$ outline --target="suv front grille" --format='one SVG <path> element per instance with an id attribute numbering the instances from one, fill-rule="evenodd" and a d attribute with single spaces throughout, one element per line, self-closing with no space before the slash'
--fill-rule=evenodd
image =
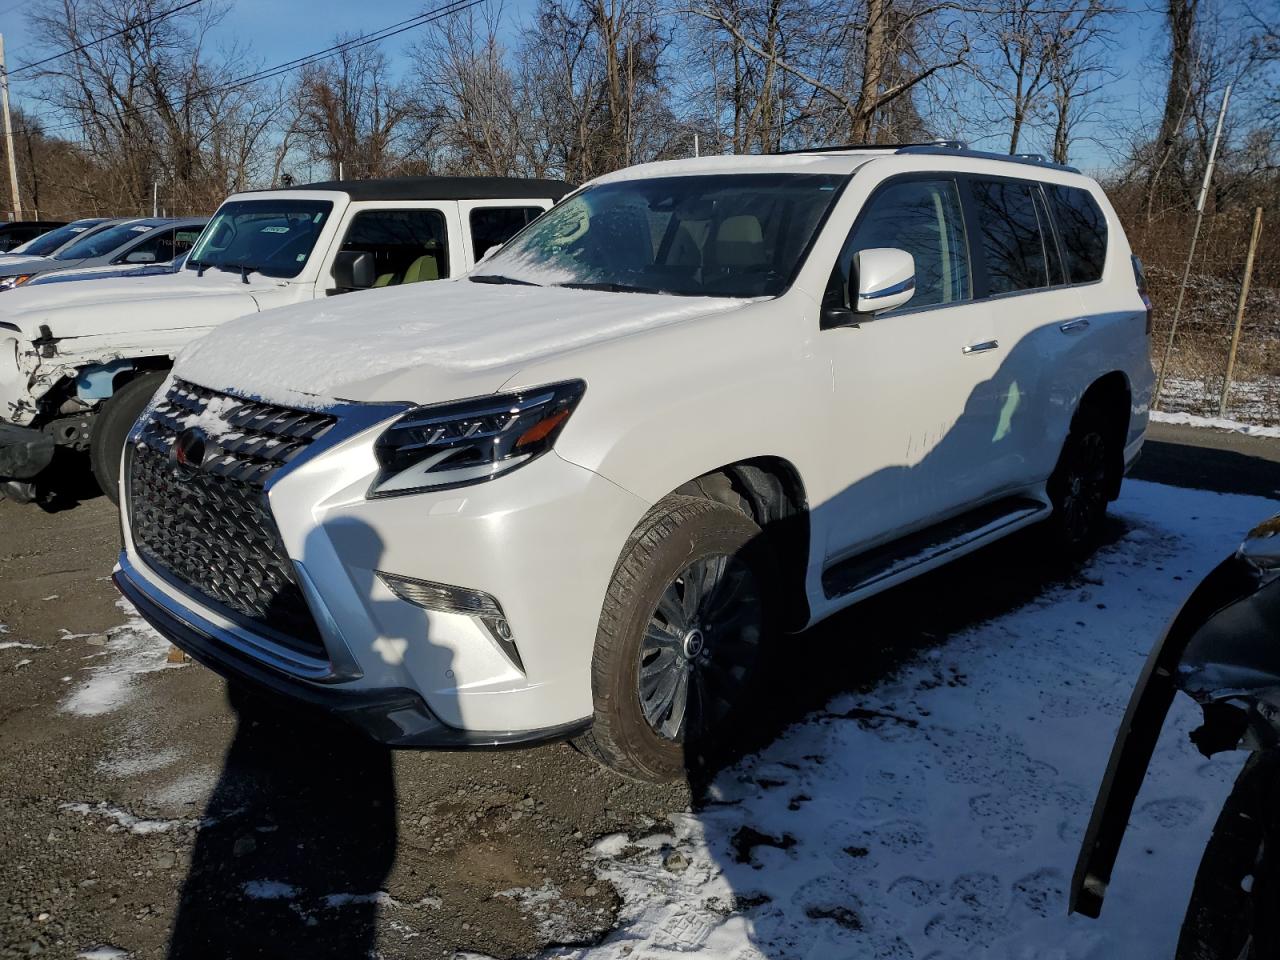
<path id="1" fill-rule="evenodd" d="M 130 521 L 135 547 L 150 566 L 198 595 L 199 599 L 250 629 L 308 656 L 327 657 L 270 510 L 264 487 L 270 477 L 337 422 L 333 416 L 246 400 L 174 379 L 166 395 L 144 413 L 141 431 L 127 456 Z M 203 461 L 198 468 L 172 463 L 171 451 L 179 434 L 196 426 L 206 435 Z"/>

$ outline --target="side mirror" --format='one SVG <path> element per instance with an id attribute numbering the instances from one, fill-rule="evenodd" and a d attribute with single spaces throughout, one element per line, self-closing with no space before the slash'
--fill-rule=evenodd
<path id="1" fill-rule="evenodd" d="M 128 254 L 125 259 L 127 263 L 152 263 L 156 262 L 156 256 L 154 252 L 144 251 L 133 251 Z"/>
<path id="2" fill-rule="evenodd" d="M 486 260 L 498 252 L 502 248 L 503 244 L 496 244 L 489 247 L 484 253 L 480 260 L 481 263 Z"/>
<path id="3" fill-rule="evenodd" d="M 371 288 L 375 284 L 376 277 L 373 253 L 368 251 L 339 251 L 335 257 L 332 269 L 332 274 L 337 291 L 342 292 Z"/>
<path id="4" fill-rule="evenodd" d="M 907 303 L 913 297 L 915 286 L 914 259 L 910 253 L 896 248 L 869 248 L 858 252 L 853 259 L 853 273 L 857 278 L 856 302 L 851 305 L 858 314 L 876 314 L 897 308 Z"/>

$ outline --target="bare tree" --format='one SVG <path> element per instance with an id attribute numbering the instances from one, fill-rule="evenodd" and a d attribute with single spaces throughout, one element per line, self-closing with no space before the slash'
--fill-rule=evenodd
<path id="1" fill-rule="evenodd" d="M 398 134 L 409 113 L 409 106 L 403 91 L 391 78 L 389 61 L 384 53 L 372 46 L 344 47 L 335 57 L 305 69 L 298 83 L 295 95 L 297 115 L 293 128 L 303 140 L 309 159 L 329 165 L 332 177 L 340 173 L 361 177 L 387 176 L 398 163 L 395 147 Z M 352 39 L 339 37 L 339 43 Z"/>

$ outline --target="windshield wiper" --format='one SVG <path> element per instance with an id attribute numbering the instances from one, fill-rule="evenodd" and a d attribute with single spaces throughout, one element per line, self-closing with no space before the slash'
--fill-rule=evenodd
<path id="1" fill-rule="evenodd" d="M 613 282 L 603 282 L 567 282 L 555 284 L 555 286 L 574 289 L 650 294 L 660 295 L 673 293 L 663 289 L 647 288 Z"/>
<path id="2" fill-rule="evenodd" d="M 508 284 L 532 286 L 542 286 L 535 282 L 502 275 L 492 274 L 486 274 L 484 275 L 474 275 L 467 278 L 473 282 L 493 284 Z"/>

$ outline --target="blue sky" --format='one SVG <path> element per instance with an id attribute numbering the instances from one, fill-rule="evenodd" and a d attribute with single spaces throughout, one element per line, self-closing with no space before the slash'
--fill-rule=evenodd
<path id="1" fill-rule="evenodd" d="M 253 56 L 264 65 L 273 65 L 331 45 L 338 33 L 365 33 L 412 16 L 439 4 L 420 0 L 379 0 L 355 4 L 348 0 L 232 0 L 228 14 L 214 36 L 218 43 L 229 44 L 236 40 L 251 47 Z M 1101 107 L 1107 122 L 1093 125 L 1089 132 L 1105 143 L 1080 142 L 1074 149 L 1073 162 L 1089 170 L 1110 167 L 1110 156 L 1104 144 L 1120 144 L 1125 134 L 1153 116 L 1162 90 L 1160 19 L 1144 0 L 1122 0 L 1130 12 L 1122 19 L 1111 61 L 1119 77 L 1109 82 L 1105 94 L 1109 102 Z M 54 0 L 0 0 L 0 32 L 4 35 L 8 65 L 11 70 L 46 53 L 37 46 L 28 22 L 28 12 Z M 428 25 L 390 39 L 382 48 L 401 66 L 407 65 L 407 48 L 423 31 L 434 29 Z M 507 0 L 503 15 L 513 33 L 534 7 L 535 0 Z M 11 94 L 15 103 L 37 111 L 40 105 L 31 99 L 32 84 L 15 77 Z M 966 130 L 967 139 L 978 141 L 977 130 Z M 995 140 L 980 145 L 1000 149 Z M 1038 149 L 1043 146 L 1033 142 L 1024 149 Z"/>

